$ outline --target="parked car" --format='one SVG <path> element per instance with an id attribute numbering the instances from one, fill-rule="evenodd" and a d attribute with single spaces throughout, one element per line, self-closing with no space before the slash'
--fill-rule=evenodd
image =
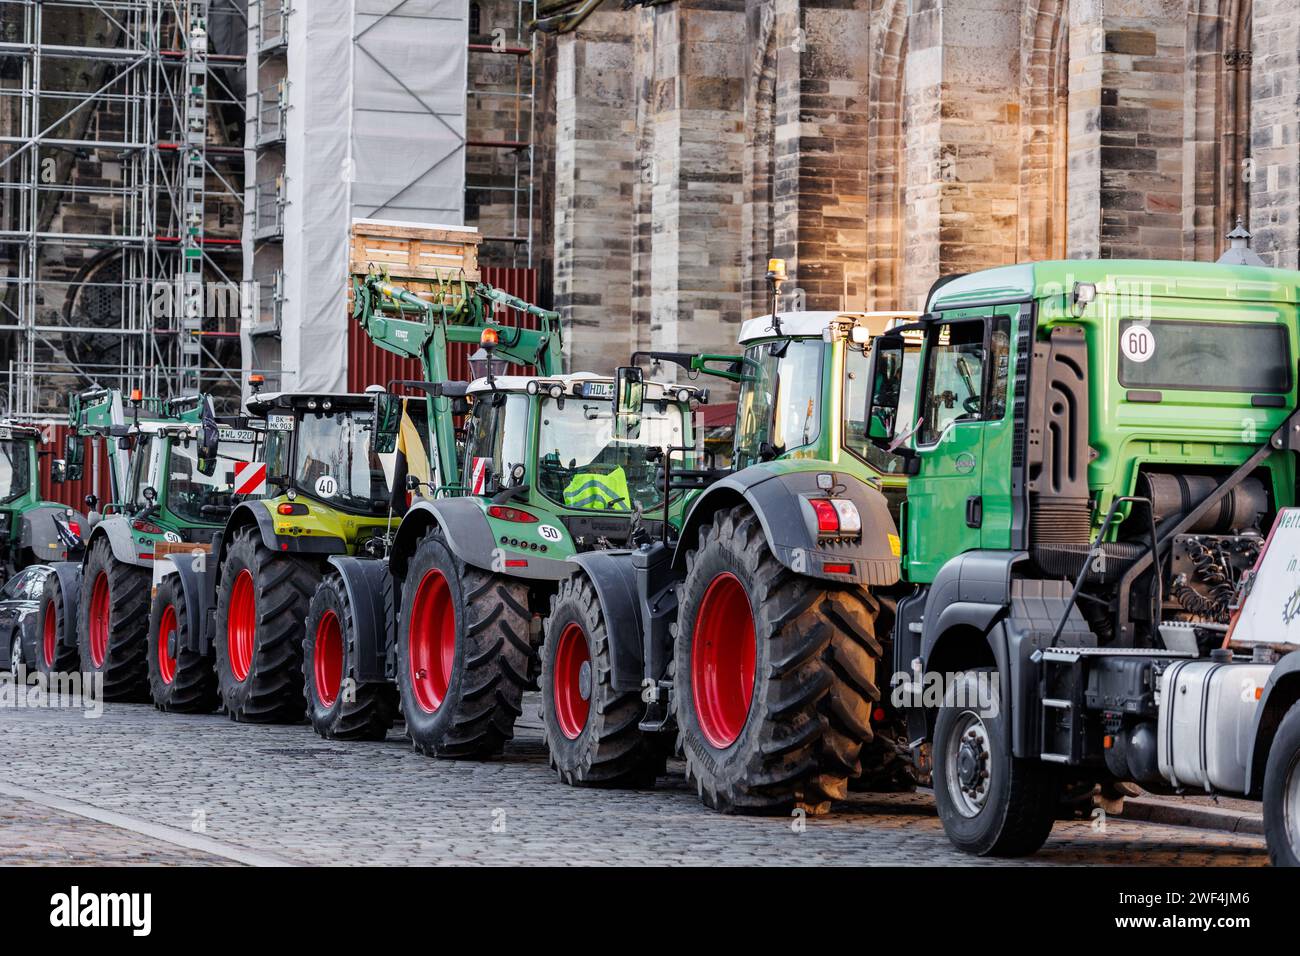
<path id="1" fill-rule="evenodd" d="M 0 647 L 7 650 L 2 666 L 15 674 L 23 663 L 32 668 L 39 652 L 37 626 L 41 598 L 46 577 L 53 571 L 49 565 L 36 564 L 19 571 L 0 588 Z"/>

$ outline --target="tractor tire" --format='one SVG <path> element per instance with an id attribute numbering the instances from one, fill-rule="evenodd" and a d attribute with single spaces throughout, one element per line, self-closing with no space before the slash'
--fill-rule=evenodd
<path id="1" fill-rule="evenodd" d="M 237 531 L 223 562 L 215 616 L 215 654 L 220 699 L 229 717 L 235 721 L 262 723 L 296 723 L 304 718 L 302 647 L 309 602 L 322 577 L 318 567 L 310 561 L 277 553 L 264 546 L 257 529 L 250 526 Z"/>
<path id="2" fill-rule="evenodd" d="M 878 605 L 866 588 L 838 588 L 788 571 L 770 551 L 755 513 L 743 506 L 716 514 L 712 524 L 702 529 L 698 548 L 687 556 L 687 573 L 681 587 L 672 666 L 674 712 L 687 774 L 704 804 L 718 811 L 743 813 L 826 812 L 832 800 L 847 796 L 847 781 L 859 773 L 861 747 L 871 740 L 870 710 L 880 696 L 874 679 L 880 648 L 872 634 Z"/>
<path id="3" fill-rule="evenodd" d="M 453 758 L 478 758 L 498 755 L 512 735 L 536 654 L 529 641 L 530 612 L 528 587 L 521 581 L 466 565 L 452 554 L 440 529 L 435 528 L 422 538 L 410 562 L 401 597 L 396 666 L 401 708 L 414 748 L 425 755 Z"/>
<path id="4" fill-rule="evenodd" d="M 75 672 L 79 669 L 80 659 L 75 634 L 70 634 L 69 628 L 76 629 L 75 621 L 66 619 L 64 612 L 64 597 L 60 580 L 56 574 L 50 573 L 45 580 L 37 631 L 38 639 L 36 659 L 34 663 L 35 670 L 48 678 L 55 674 Z"/>
<path id="5" fill-rule="evenodd" d="M 1264 828 L 1270 862 L 1275 866 L 1300 867 L 1300 702 L 1292 705 L 1283 718 L 1269 748 L 1266 764 L 1262 796 Z"/>
<path id="6" fill-rule="evenodd" d="M 110 701 L 144 701 L 148 695 L 147 660 L 149 598 L 151 575 L 149 570 L 117 561 L 106 536 L 101 536 L 92 545 L 86 561 L 80 605 L 78 643 L 82 673 L 103 675 L 103 699 Z"/>
<path id="7" fill-rule="evenodd" d="M 152 602 L 149 621 L 148 672 L 150 695 L 155 707 L 160 711 L 172 713 L 210 713 L 218 707 L 217 680 L 213 655 L 200 653 L 192 649 L 184 588 L 178 576 L 174 572 L 163 579 Z"/>
<path id="8" fill-rule="evenodd" d="M 646 708 L 638 690 L 621 692 L 613 690 L 608 636 L 603 611 L 590 579 L 580 571 L 562 583 L 553 598 L 544 628 L 541 680 L 544 733 L 550 764 L 564 783 L 574 786 L 595 786 L 649 789 L 665 771 L 666 750 L 660 737 L 642 732 L 638 725 Z"/>
<path id="9" fill-rule="evenodd" d="M 1010 744 L 1010 726 L 1001 704 L 997 671 L 988 667 L 965 673 L 950 692 L 961 695 L 945 702 L 938 712 L 934 734 L 934 792 L 939 815 L 949 840 L 961 851 L 980 856 L 1012 857 L 1032 854 L 1043 845 L 1052 831 L 1062 793 L 1061 780 L 1053 768 L 1037 760 L 1013 757 Z M 969 705 L 971 701 L 980 701 L 978 680 L 988 681 L 986 695 L 987 708 Z"/>
<path id="10" fill-rule="evenodd" d="M 398 707 L 396 686 L 386 683 L 360 683 L 356 677 L 356 621 L 342 576 L 335 571 L 325 575 L 312 598 L 306 620 L 306 633 L 303 639 L 303 674 L 307 716 L 316 732 L 326 740 L 384 740 L 396 717 Z"/>

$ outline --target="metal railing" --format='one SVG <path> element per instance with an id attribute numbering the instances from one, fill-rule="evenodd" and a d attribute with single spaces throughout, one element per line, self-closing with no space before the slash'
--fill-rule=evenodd
<path id="1" fill-rule="evenodd" d="M 260 90 L 257 94 L 256 124 L 255 141 L 258 146 L 263 146 L 283 142 L 286 134 L 286 118 L 288 106 L 286 81 L 281 81 L 273 86 Z"/>
<path id="2" fill-rule="evenodd" d="M 284 232 L 285 176 L 281 174 L 271 181 L 256 184 L 255 189 L 254 218 L 254 235 L 257 240 L 281 238 Z"/>
<path id="3" fill-rule="evenodd" d="M 264 52 L 287 46 L 287 22 L 291 12 L 289 0 L 261 0 L 260 6 L 259 27 L 260 38 L 259 49 Z"/>

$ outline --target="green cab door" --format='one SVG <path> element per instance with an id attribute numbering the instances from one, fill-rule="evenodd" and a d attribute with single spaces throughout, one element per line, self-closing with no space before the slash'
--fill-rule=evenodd
<path id="1" fill-rule="evenodd" d="M 906 510 L 908 579 L 916 583 L 929 583 L 949 557 L 981 547 L 1006 547 L 1011 520 L 1005 494 L 987 494 L 986 481 L 996 481 L 993 468 L 986 475 L 985 458 L 990 452 L 1000 459 L 1002 448 L 1010 439 L 1006 400 L 1009 369 L 1010 318 L 991 309 L 986 312 L 962 312 L 956 317 L 939 321 L 928 332 L 923 358 L 913 445 L 919 459 L 919 470 L 908 482 Z"/>

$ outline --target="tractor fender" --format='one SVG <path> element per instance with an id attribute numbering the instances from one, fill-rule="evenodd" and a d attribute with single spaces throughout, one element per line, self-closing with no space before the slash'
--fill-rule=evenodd
<path id="1" fill-rule="evenodd" d="M 109 515 L 98 522 L 87 541 L 87 554 L 100 538 L 107 538 L 115 560 L 125 564 L 146 568 L 152 568 L 152 559 L 143 559 L 138 556 L 130 525 L 130 519 L 123 515 Z"/>
<path id="2" fill-rule="evenodd" d="M 193 555 L 188 554 L 167 555 L 160 561 L 164 566 L 155 570 L 155 581 L 160 582 L 169 575 L 176 575 L 184 598 L 188 638 L 186 649 L 205 654 L 210 650 L 213 636 L 206 625 L 212 611 L 215 588 L 216 566 L 212 561 L 195 562 Z"/>
<path id="3" fill-rule="evenodd" d="M 66 560 L 68 555 L 55 527 L 54 516 L 70 509 L 55 503 L 46 503 L 23 512 L 21 516 L 21 528 L 19 534 L 19 546 L 30 550 L 38 562 L 45 563 L 55 560 Z M 81 527 L 86 527 L 86 518 L 74 510 L 74 519 L 81 523 Z"/>
<path id="4" fill-rule="evenodd" d="M 685 553 L 697 547 L 700 530 L 720 510 L 746 502 L 757 515 L 770 549 L 782 564 L 801 575 L 836 582 L 881 587 L 897 584 L 901 575 L 898 532 L 884 495 L 870 484 L 842 470 L 830 467 L 798 471 L 776 471 L 766 464 L 753 465 L 714 483 L 696 500 L 686 518 L 674 563 L 684 568 Z M 829 493 L 818 488 L 817 475 L 830 473 L 834 479 L 833 497 L 852 500 L 862 521 L 862 533 L 856 541 L 822 541 L 818 539 L 816 517 L 807 499 L 827 497 Z M 849 565 L 848 573 L 824 571 L 826 565 Z"/>
<path id="5" fill-rule="evenodd" d="M 574 568 L 566 559 L 543 556 L 538 553 L 507 550 L 501 547 L 493 535 L 479 498 L 467 496 L 432 500 L 422 500 L 413 505 L 402 520 L 394 546 L 394 573 L 404 577 L 406 563 L 418 545 L 419 538 L 432 526 L 437 525 L 442 529 L 452 553 L 468 565 L 494 573 L 506 573 L 513 577 L 529 580 L 561 581 L 572 575 Z M 527 561 L 527 565 L 507 566 L 506 561 L 516 557 Z"/>
<path id="6" fill-rule="evenodd" d="M 73 561 L 51 562 L 52 575 L 58 580 L 61 597 L 63 620 L 72 624 L 65 629 L 64 644 L 70 647 L 75 647 L 77 639 L 79 602 L 82 577 L 82 563 Z M 43 633 L 46 603 L 43 599 L 37 626 L 38 635 Z M 47 580 L 45 592 L 48 596 L 49 585 Z"/>
<path id="7" fill-rule="evenodd" d="M 381 683 L 387 681 L 386 668 L 390 631 L 394 629 L 386 610 L 385 593 L 389 577 L 387 561 L 339 555 L 333 555 L 327 561 L 341 576 L 346 594 L 352 609 L 356 643 L 355 676 L 358 683 Z"/>
<path id="8" fill-rule="evenodd" d="M 644 675 L 642 620 L 635 569 L 628 551 L 589 551 L 570 557 L 569 562 L 578 566 L 591 582 L 598 599 L 608 639 L 613 689 L 618 692 L 628 692 L 640 689 Z"/>
<path id="9" fill-rule="evenodd" d="M 1262 790 L 1269 751 L 1275 732 L 1283 717 L 1300 697 L 1300 651 L 1292 651 L 1281 658 L 1270 673 L 1257 708 L 1252 736 L 1253 746 L 1247 760 L 1246 769 L 1247 795 L 1258 796 Z"/>
<path id="10" fill-rule="evenodd" d="M 274 518 L 265 499 L 240 502 L 227 520 L 224 539 L 227 544 L 233 540 L 235 528 L 250 524 L 255 524 L 265 547 L 272 551 L 321 557 L 346 554 L 347 548 L 343 539 L 330 535 L 279 535 L 276 531 Z"/>

